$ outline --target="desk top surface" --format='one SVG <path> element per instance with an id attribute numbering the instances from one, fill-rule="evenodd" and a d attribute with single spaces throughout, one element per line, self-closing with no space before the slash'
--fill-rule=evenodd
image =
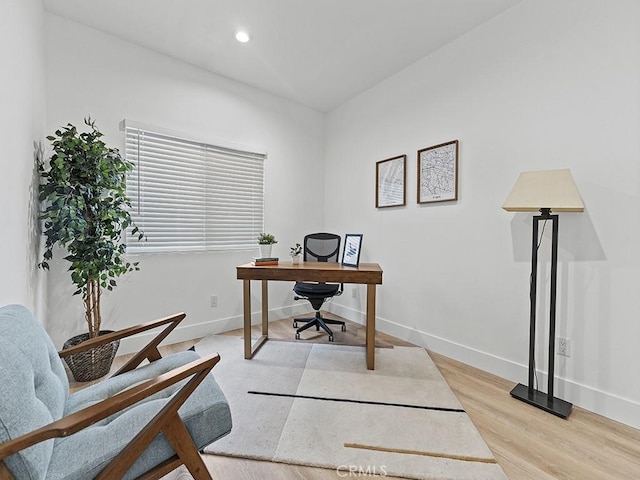
<path id="1" fill-rule="evenodd" d="M 336 262 L 301 262 L 295 265 L 290 261 L 281 261 L 276 265 L 264 265 L 256 266 L 251 263 L 237 266 L 237 278 L 245 280 L 272 280 L 295 281 L 322 281 L 346 283 L 373 284 L 382 284 L 382 269 L 378 263 L 360 263 L 358 267 L 345 266 Z"/>

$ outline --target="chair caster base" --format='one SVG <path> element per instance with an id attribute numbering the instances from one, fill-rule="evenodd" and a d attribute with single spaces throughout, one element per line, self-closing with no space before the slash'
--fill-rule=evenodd
<path id="1" fill-rule="evenodd" d="M 300 332 L 304 331 L 308 329 L 311 330 L 314 326 L 316 332 L 322 331 L 327 333 L 329 342 L 335 342 L 334 333 L 327 324 L 332 325 L 340 325 L 342 332 L 346 332 L 346 324 L 340 321 L 332 319 L 325 319 L 317 312 L 315 318 L 304 318 L 306 319 L 293 318 L 292 321 L 293 328 L 298 330 L 295 333 L 295 340 L 301 340 Z M 304 325 L 298 329 L 298 325 L 304 322 Z"/>

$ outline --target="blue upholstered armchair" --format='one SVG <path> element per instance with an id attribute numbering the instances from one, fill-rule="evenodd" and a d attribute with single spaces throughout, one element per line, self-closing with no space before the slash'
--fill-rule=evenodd
<path id="1" fill-rule="evenodd" d="M 0 308 L 0 479 L 61 480 L 160 478 L 183 463 L 196 480 L 211 478 L 198 452 L 207 445 L 231 431 L 231 417 L 228 403 L 210 372 L 219 359 L 218 355 L 202 358 L 192 350 L 162 357 L 156 347 L 185 316 L 181 314 L 134 327 L 89 341 L 94 344 L 117 339 L 165 325 L 165 329 L 111 378 L 71 394 L 65 369 L 58 353 L 44 329 L 28 310 L 20 306 L 13 305 Z M 149 364 L 139 366 L 144 359 L 150 360 Z"/>

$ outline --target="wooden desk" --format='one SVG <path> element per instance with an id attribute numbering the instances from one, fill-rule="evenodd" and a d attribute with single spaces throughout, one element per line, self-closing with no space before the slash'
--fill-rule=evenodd
<path id="1" fill-rule="evenodd" d="M 375 318 L 376 285 L 382 283 L 382 270 L 378 264 L 372 263 L 362 263 L 357 267 L 349 267 L 333 262 L 303 262 L 295 265 L 290 262 L 281 261 L 278 265 L 255 266 L 251 264 L 242 265 L 237 267 L 237 279 L 243 280 L 244 339 L 244 357 L 249 360 L 268 338 L 268 281 L 307 281 L 339 283 L 367 284 L 366 332 L 366 360 L 368 369 L 373 371 L 375 363 Z M 252 345 L 251 338 L 251 295 L 250 284 L 251 280 L 262 280 L 262 336 Z"/>

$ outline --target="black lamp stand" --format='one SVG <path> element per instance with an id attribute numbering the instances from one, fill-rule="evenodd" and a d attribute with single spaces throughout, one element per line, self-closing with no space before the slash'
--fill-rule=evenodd
<path id="1" fill-rule="evenodd" d="M 511 396 L 562 418 L 567 418 L 572 408 L 572 404 L 554 396 L 555 331 L 556 317 L 557 262 L 558 236 L 558 214 L 551 214 L 550 208 L 543 208 L 540 215 L 533 216 L 533 230 L 530 299 L 530 322 L 529 355 L 528 386 L 521 384 L 516 385 L 511 392 Z M 552 248 L 551 263 L 549 341 L 548 360 L 548 382 L 547 393 L 534 389 L 536 322 L 536 307 L 538 244 L 538 229 L 540 221 L 552 221 Z"/>

